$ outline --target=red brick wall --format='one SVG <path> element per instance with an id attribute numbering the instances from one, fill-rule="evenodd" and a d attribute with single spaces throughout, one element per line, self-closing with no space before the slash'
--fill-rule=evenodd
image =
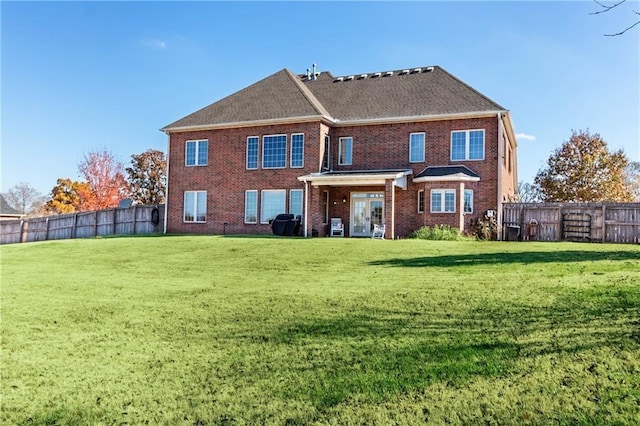
<path id="1" fill-rule="evenodd" d="M 480 182 L 466 183 L 466 187 L 474 190 L 474 214 L 464 218 L 467 225 L 471 218 L 483 215 L 486 210 L 497 209 L 498 126 L 497 117 L 436 121 L 413 123 L 330 128 L 320 122 L 179 133 L 172 134 L 170 144 L 170 166 L 168 200 L 168 233 L 244 233 L 255 234 L 272 232 L 268 224 L 244 224 L 244 192 L 248 189 L 304 189 L 304 183 L 298 181 L 296 177 L 319 171 L 320 156 L 326 132 L 331 136 L 331 157 L 334 170 L 411 169 L 416 175 L 427 166 L 465 165 L 480 175 Z M 405 236 L 421 226 L 444 224 L 458 227 L 458 214 L 430 214 L 430 189 L 459 189 L 459 182 L 431 183 L 413 183 L 409 176 L 407 190 L 395 187 L 395 236 Z M 315 228 L 323 236 L 328 228 L 322 223 L 323 211 L 323 190 L 330 190 L 329 217 L 342 217 L 346 231 L 349 227 L 350 193 L 354 191 L 385 191 L 385 186 L 364 188 L 348 187 L 337 188 L 327 187 L 312 188 L 309 193 L 308 232 Z M 262 135 L 288 134 L 287 168 L 272 170 L 246 170 L 246 140 L 248 136 L 260 136 L 259 164 L 262 158 Z M 485 129 L 485 159 L 480 161 L 451 162 L 450 157 L 451 130 Z M 183 223 L 183 197 L 186 190 L 207 190 L 207 222 L 203 224 Z M 209 139 L 209 158 L 207 167 L 185 167 L 184 162 L 185 140 Z M 305 150 L 304 169 L 288 168 L 291 133 L 305 133 Z M 425 163 L 409 163 L 409 133 L 425 132 L 426 140 Z M 353 164 L 349 166 L 337 166 L 339 137 L 353 137 Z M 425 213 L 417 214 L 417 193 L 418 189 L 425 189 Z M 456 194 L 456 212 L 458 208 L 460 194 Z M 390 214 L 387 198 L 385 217 Z"/>

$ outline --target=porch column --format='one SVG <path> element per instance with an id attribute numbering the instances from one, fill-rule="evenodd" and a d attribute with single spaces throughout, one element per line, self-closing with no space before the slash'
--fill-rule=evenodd
<path id="1" fill-rule="evenodd" d="M 460 233 L 464 233 L 464 194 L 465 186 L 464 182 L 460 182 L 459 187 L 459 225 Z"/>
<path id="2" fill-rule="evenodd" d="M 390 235 L 393 240 L 395 237 L 395 187 L 392 180 L 389 179 L 385 181 L 385 218 L 384 222 L 387 231 L 385 236 Z"/>

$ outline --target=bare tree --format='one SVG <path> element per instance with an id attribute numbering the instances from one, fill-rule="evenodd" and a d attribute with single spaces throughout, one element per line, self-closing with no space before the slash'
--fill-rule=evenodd
<path id="1" fill-rule="evenodd" d="M 540 202 L 541 198 L 540 189 L 535 185 L 533 185 L 527 182 L 519 181 L 518 184 L 518 193 L 519 201 L 525 203 L 529 203 Z"/>
<path id="2" fill-rule="evenodd" d="M 602 9 L 595 12 L 591 12 L 590 15 L 596 15 L 606 13 L 618 7 L 626 2 L 626 0 L 621 0 L 616 3 L 609 5 L 604 4 L 597 0 L 593 0 L 596 4 L 600 6 Z M 629 26 L 623 30 L 619 32 L 611 34 L 603 34 L 606 36 L 618 36 L 623 34 L 634 27 L 640 24 L 640 18 L 637 21 Z M 633 14 L 640 16 L 640 11 L 633 10 Z"/>
<path id="3" fill-rule="evenodd" d="M 44 201 L 43 195 L 27 183 L 23 182 L 20 182 L 8 190 L 8 192 L 4 194 L 5 199 L 10 206 L 22 214 L 26 214 L 40 206 Z"/>

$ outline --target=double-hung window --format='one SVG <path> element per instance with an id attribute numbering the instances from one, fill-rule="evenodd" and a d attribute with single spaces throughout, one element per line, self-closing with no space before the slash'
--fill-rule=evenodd
<path id="1" fill-rule="evenodd" d="M 185 166 L 202 166 L 207 165 L 208 159 L 208 140 L 190 140 L 186 141 L 185 156 Z"/>
<path id="2" fill-rule="evenodd" d="M 291 134 L 290 160 L 290 168 L 302 168 L 304 165 L 304 134 Z"/>
<path id="3" fill-rule="evenodd" d="M 303 189 L 293 189 L 289 191 L 289 214 L 295 215 L 294 218 L 298 216 L 302 216 L 303 210 Z"/>
<path id="4" fill-rule="evenodd" d="M 184 222 L 201 223 L 206 222 L 207 192 L 205 191 L 185 191 L 184 196 L 184 214 L 183 218 Z"/>
<path id="5" fill-rule="evenodd" d="M 468 189 L 464 189 L 464 212 L 465 214 L 469 214 L 473 213 L 473 190 Z"/>
<path id="6" fill-rule="evenodd" d="M 410 133 L 409 154 L 409 162 L 425 162 L 425 133 Z"/>
<path id="7" fill-rule="evenodd" d="M 258 197 L 258 190 L 246 190 L 245 193 L 245 215 L 244 222 L 248 224 L 257 224 Z"/>
<path id="8" fill-rule="evenodd" d="M 431 213 L 455 213 L 455 190 L 440 189 L 436 189 L 431 191 Z"/>
<path id="9" fill-rule="evenodd" d="M 453 131 L 451 134 L 451 161 L 477 160 L 484 160 L 484 143 L 485 133 L 483 129 L 479 130 Z"/>
<path id="10" fill-rule="evenodd" d="M 285 213 L 286 205 L 286 190 L 282 189 L 283 190 L 262 190 L 261 198 L 261 223 L 265 224 L 269 223 L 269 220 L 274 219 L 278 214 Z"/>
<path id="11" fill-rule="evenodd" d="M 352 165 L 352 153 L 353 137 L 344 137 L 339 139 L 339 152 L 338 165 Z"/>
<path id="12" fill-rule="evenodd" d="M 258 154 L 259 136 L 251 136 L 247 138 L 246 166 L 246 168 L 250 170 L 257 169 L 258 167 Z"/>
<path id="13" fill-rule="evenodd" d="M 286 168 L 287 140 L 287 135 L 272 135 L 263 137 L 262 162 L 262 168 L 267 169 L 282 168 Z"/>

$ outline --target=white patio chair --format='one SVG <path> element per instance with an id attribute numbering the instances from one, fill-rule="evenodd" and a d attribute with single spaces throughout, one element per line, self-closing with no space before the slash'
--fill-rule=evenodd
<path id="1" fill-rule="evenodd" d="M 374 227 L 371 237 L 371 238 L 376 239 L 386 239 L 384 238 L 385 232 L 385 227 L 384 223 L 379 225 L 377 223 Z"/>
<path id="2" fill-rule="evenodd" d="M 344 226 L 341 218 L 331 218 L 330 236 L 333 237 L 335 236 L 344 237 Z"/>

